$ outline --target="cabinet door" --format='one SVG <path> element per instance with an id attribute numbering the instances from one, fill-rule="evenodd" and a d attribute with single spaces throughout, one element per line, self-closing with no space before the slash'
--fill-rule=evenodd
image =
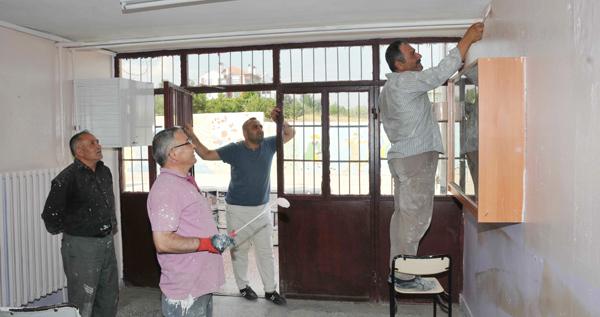
<path id="1" fill-rule="evenodd" d="M 102 79 L 92 79 L 76 80 L 74 85 L 76 109 L 77 130 L 87 129 L 96 135 L 105 147 L 141 146 L 151 144 L 153 134 L 154 116 L 154 104 L 152 84 L 117 78 L 106 78 Z"/>
<path id="2" fill-rule="evenodd" d="M 524 165 L 525 161 L 525 101 L 524 58 L 485 58 L 479 60 L 479 93 L 480 107 L 479 118 L 480 188 L 478 206 L 478 217 L 480 222 L 523 222 Z"/>
<path id="3" fill-rule="evenodd" d="M 119 81 L 110 79 L 94 79 L 76 80 L 74 84 L 77 119 L 77 125 L 76 130 L 80 131 L 86 129 L 93 133 L 102 143 L 105 147 L 116 147 L 121 146 L 122 124 L 122 117 L 120 105 Z"/>
<path id="4" fill-rule="evenodd" d="M 152 83 L 135 82 L 135 93 L 129 96 L 134 100 L 131 110 L 129 126 L 131 130 L 130 137 L 126 142 L 132 145 L 142 145 L 151 144 L 154 133 L 154 93 Z"/>
<path id="5" fill-rule="evenodd" d="M 482 58 L 452 78 L 449 83 L 449 104 L 452 109 L 449 113 L 451 120 L 449 135 L 448 151 L 453 159 L 449 160 L 449 189 L 462 203 L 466 210 L 473 212 L 479 222 L 496 223 L 510 223 L 523 221 L 523 193 L 525 149 L 525 129 L 524 58 Z"/>

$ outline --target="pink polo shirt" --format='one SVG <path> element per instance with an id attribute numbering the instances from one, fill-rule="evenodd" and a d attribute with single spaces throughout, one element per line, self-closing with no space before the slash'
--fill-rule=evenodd
<path id="1" fill-rule="evenodd" d="M 217 228 L 211 213 L 208 202 L 198 191 L 195 186 L 186 180 L 186 176 L 170 169 L 162 168 L 148 195 L 147 206 L 148 213 L 153 231 L 173 232 L 184 237 L 209 237 L 218 233 Z M 161 268 L 160 288 L 167 298 L 176 300 L 187 299 L 190 295 L 194 298 L 218 291 L 224 283 L 224 271 L 222 255 L 206 252 L 194 252 L 182 254 L 156 254 Z"/>

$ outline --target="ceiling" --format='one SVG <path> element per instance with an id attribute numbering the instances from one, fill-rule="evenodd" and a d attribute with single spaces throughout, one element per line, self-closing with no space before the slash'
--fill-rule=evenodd
<path id="1" fill-rule="evenodd" d="M 468 24 L 482 18 L 482 14 L 490 0 L 423 0 L 419 1 L 391 0 L 302 0 L 298 1 L 280 0 L 236 0 L 126 14 L 122 14 L 119 0 L 0 0 L 0 25 L 22 31 L 39 31 L 67 47 L 78 48 L 104 48 L 117 52 L 207 46 L 237 46 L 242 45 L 340 39 L 361 39 L 377 37 L 416 36 L 460 36 Z"/>

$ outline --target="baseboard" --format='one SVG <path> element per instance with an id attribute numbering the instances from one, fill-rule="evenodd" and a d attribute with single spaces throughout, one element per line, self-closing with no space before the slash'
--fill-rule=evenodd
<path id="1" fill-rule="evenodd" d="M 467 302 L 462 293 L 459 295 L 459 299 L 460 307 L 464 317 L 473 317 L 473 315 L 469 307 Z"/>

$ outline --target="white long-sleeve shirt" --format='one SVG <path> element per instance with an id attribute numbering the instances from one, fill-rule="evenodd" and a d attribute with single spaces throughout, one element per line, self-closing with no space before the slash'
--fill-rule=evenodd
<path id="1" fill-rule="evenodd" d="M 462 60 L 458 48 L 454 48 L 449 53 L 437 66 L 421 71 L 413 71 L 395 72 L 386 74 L 387 81 L 383 88 L 379 98 L 379 107 L 384 129 L 392 145 L 387 154 L 388 159 L 393 158 L 402 158 L 431 151 L 444 152 L 440 131 L 432 113 L 432 107 L 427 92 L 440 86 L 452 76 L 462 65 Z"/>

